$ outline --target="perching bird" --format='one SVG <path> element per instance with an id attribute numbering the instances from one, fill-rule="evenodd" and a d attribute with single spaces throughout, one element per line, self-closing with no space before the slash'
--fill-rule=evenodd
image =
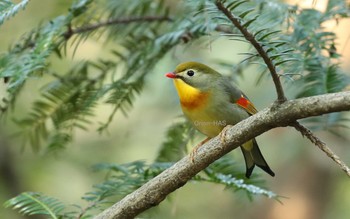
<path id="1" fill-rule="evenodd" d="M 184 114 L 199 131 L 208 137 L 197 146 L 200 146 L 210 139 L 218 135 L 226 125 L 234 125 L 244 119 L 257 112 L 254 106 L 241 90 L 234 86 L 218 72 L 203 64 L 196 62 L 186 62 L 177 66 L 174 72 L 167 73 L 166 76 L 173 79 L 180 101 L 182 110 Z M 255 139 L 253 139 L 240 146 L 245 159 L 246 167 L 246 178 L 250 177 L 255 166 L 256 165 L 272 176 L 275 175 L 266 162 L 261 152 Z"/>

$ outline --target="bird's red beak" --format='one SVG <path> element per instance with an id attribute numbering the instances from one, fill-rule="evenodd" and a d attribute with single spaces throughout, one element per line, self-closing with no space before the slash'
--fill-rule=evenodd
<path id="1" fill-rule="evenodd" d="M 173 79 L 177 77 L 175 73 L 171 72 L 169 74 L 168 72 L 165 76 L 169 78 L 172 78 Z"/>

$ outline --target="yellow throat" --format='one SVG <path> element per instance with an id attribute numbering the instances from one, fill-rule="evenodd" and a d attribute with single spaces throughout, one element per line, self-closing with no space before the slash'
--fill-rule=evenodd
<path id="1" fill-rule="evenodd" d="M 183 81 L 180 79 L 174 79 L 174 84 L 177 90 L 179 96 L 180 102 L 182 107 L 187 109 L 188 110 L 197 109 L 202 107 L 205 106 L 209 98 L 210 94 L 210 92 L 204 92 L 187 84 Z"/>

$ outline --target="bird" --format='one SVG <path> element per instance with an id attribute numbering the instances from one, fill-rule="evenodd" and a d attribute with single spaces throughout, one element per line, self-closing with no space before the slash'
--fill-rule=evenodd
<path id="1" fill-rule="evenodd" d="M 195 152 L 199 147 L 212 138 L 220 134 L 223 129 L 228 125 L 233 125 L 258 112 L 253 104 L 243 92 L 238 87 L 234 85 L 221 74 L 207 65 L 197 62 L 190 61 L 179 64 L 173 72 L 169 72 L 165 76 L 172 79 L 176 88 L 183 113 L 197 130 L 208 137 L 197 145 L 191 152 L 191 159 L 194 159 Z M 265 160 L 258 146 L 257 142 L 254 138 L 240 146 L 244 157 L 246 166 L 246 177 L 249 179 L 256 165 L 270 175 L 275 177 L 275 173 L 271 169 Z"/>

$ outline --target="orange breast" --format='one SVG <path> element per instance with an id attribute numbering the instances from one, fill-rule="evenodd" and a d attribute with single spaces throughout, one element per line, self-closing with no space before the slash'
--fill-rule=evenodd
<path id="1" fill-rule="evenodd" d="M 196 109 L 203 107 L 207 102 L 209 98 L 210 94 L 210 92 L 203 92 L 187 84 L 180 79 L 175 79 L 174 82 L 176 88 L 179 96 L 180 102 L 182 106 L 183 107 L 189 110 Z"/>

